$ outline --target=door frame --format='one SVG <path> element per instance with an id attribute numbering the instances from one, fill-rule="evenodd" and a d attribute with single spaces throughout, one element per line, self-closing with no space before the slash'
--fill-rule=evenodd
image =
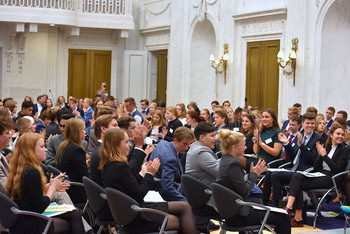
<path id="1" fill-rule="evenodd" d="M 282 36 L 282 33 L 277 33 L 275 34 L 266 35 L 252 36 L 246 36 L 242 37 L 241 44 L 241 52 L 242 50 L 241 56 L 242 66 L 243 64 L 241 71 L 241 77 L 244 77 L 244 82 L 241 82 L 241 90 L 243 90 L 242 96 L 246 98 L 246 82 L 247 54 L 247 43 L 250 42 L 265 41 L 276 40 L 280 40 L 280 48 L 282 48 L 281 44 L 282 45 L 284 45 L 284 40 Z M 279 109 L 278 115 L 278 119 L 280 119 L 280 116 L 282 112 L 280 99 L 281 101 L 281 92 L 279 92 L 278 95 L 278 111 Z M 282 86 L 281 77 L 283 77 L 283 74 L 280 68 L 279 73 L 279 91 L 282 90 Z M 277 62 L 277 56 L 276 58 L 276 64 Z"/>
<path id="2" fill-rule="evenodd" d="M 65 46 L 64 47 L 64 67 L 63 65 L 64 72 L 63 70 L 64 77 L 62 77 L 62 83 L 63 93 L 57 92 L 61 89 L 57 88 L 56 91 L 56 98 L 59 96 L 64 95 L 67 99 L 68 91 L 68 72 L 69 60 L 68 62 L 69 56 L 69 49 L 77 49 L 98 50 L 108 50 L 112 52 L 111 57 L 111 72 L 110 95 L 114 96 L 114 95 L 119 93 L 117 92 L 118 78 L 117 59 L 118 61 L 117 53 L 117 49 L 115 44 L 114 47 L 107 46 L 103 46 L 81 45 L 67 45 Z M 117 98 L 116 95 L 115 98 Z"/>

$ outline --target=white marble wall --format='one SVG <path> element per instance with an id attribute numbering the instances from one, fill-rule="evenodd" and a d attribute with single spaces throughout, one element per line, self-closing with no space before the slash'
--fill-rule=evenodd
<path id="1" fill-rule="evenodd" d="M 299 46 L 297 54 L 296 84 L 293 88 L 291 77 L 285 76 L 280 69 L 279 110 L 279 118 L 286 118 L 287 109 L 295 102 L 300 102 L 305 110 L 307 106 L 316 106 L 323 114 L 329 105 L 334 105 L 337 110 L 344 109 L 349 112 L 347 85 L 348 81 L 350 52 L 348 48 L 350 37 L 349 17 L 350 5 L 349 1 L 331 0 L 316 0 L 310 1 L 290 0 L 137 0 L 133 3 L 135 30 L 130 32 L 115 30 L 81 28 L 78 36 L 70 36 L 71 28 L 59 27 L 50 28 L 46 25 L 39 25 L 38 33 L 28 33 L 25 27 L 25 40 L 20 39 L 20 33 L 15 33 L 16 24 L 0 22 L 0 45 L 2 53 L 1 66 L 1 97 L 12 96 L 20 102 L 24 95 L 35 96 L 40 93 L 47 93 L 50 88 L 55 96 L 67 94 L 68 49 L 97 49 L 112 50 L 112 65 L 111 94 L 120 99 L 124 98 L 128 93 L 125 87 L 126 82 L 130 82 L 129 71 L 132 65 L 125 56 L 125 51 L 143 53 L 146 60 L 146 69 L 134 76 L 146 85 L 146 89 L 142 88 L 142 96 L 149 98 L 154 97 L 155 67 L 155 51 L 161 49 L 168 49 L 167 105 L 173 105 L 179 102 L 187 103 L 192 100 L 198 102 L 201 108 L 210 108 L 210 101 L 216 98 L 219 102 L 230 100 L 234 107 L 244 105 L 245 90 L 246 42 L 277 39 L 281 41 L 281 48 L 288 50 L 291 45 L 291 39 L 295 37 L 299 38 Z M 223 43 L 229 43 L 229 56 L 226 85 L 222 74 L 216 75 L 208 60 L 208 56 L 212 53 L 217 57 L 223 53 Z M 22 69 L 18 62 L 22 60 Z"/>
<path id="2" fill-rule="evenodd" d="M 336 1 L 329 9 L 324 19 L 321 38 L 321 58 L 320 81 L 320 88 L 319 107 L 324 113 L 328 106 L 332 106 L 335 107 L 336 111 L 341 110 L 346 110 L 350 115 L 350 102 L 349 104 L 350 96 L 349 88 L 350 76 L 350 27 L 350 1 Z"/>

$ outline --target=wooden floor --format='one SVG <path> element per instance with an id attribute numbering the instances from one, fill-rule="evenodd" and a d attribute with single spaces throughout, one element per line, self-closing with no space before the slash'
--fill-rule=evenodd
<path id="1" fill-rule="evenodd" d="M 308 232 L 323 231 L 320 229 L 314 229 L 312 226 L 304 225 L 304 227 L 292 228 L 292 233 L 303 233 Z M 220 232 L 220 230 L 216 230 L 216 231 L 209 232 L 212 234 L 219 234 Z M 262 232 L 265 234 L 271 233 L 272 232 L 266 231 Z M 213 222 L 218 224 L 218 222 L 214 220 L 213 221 Z M 226 232 L 229 233 L 239 233 L 237 232 Z"/>

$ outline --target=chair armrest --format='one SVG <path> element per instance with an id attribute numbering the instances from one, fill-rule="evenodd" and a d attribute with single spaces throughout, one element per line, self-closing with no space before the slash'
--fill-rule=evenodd
<path id="1" fill-rule="evenodd" d="M 277 159 L 270 162 L 265 165 L 269 168 L 271 165 L 272 165 L 283 160 L 282 158 L 278 159 Z"/>
<path id="2" fill-rule="evenodd" d="M 343 175 L 345 175 L 349 173 L 350 171 L 345 171 L 338 173 L 335 175 L 331 177 L 334 188 L 336 192 L 336 193 L 341 205 L 343 205 L 341 201 L 339 192 L 337 187 L 336 180 L 335 182 L 336 178 L 337 178 Z"/>
<path id="3" fill-rule="evenodd" d="M 169 214 L 162 211 L 149 208 L 141 208 L 136 205 L 131 205 L 132 210 L 134 210 L 136 212 L 147 212 L 154 213 L 165 216 L 159 233 L 160 234 L 164 233 L 164 229 L 166 225 L 169 215 Z"/>
<path id="4" fill-rule="evenodd" d="M 292 162 L 289 162 L 285 163 L 279 166 L 278 168 L 283 168 L 287 166 L 292 164 Z"/>
<path id="5" fill-rule="evenodd" d="M 155 182 L 160 183 L 161 181 L 161 179 L 154 177 L 153 180 Z"/>
<path id="6" fill-rule="evenodd" d="M 102 193 L 99 195 L 103 198 L 101 199 L 107 200 L 107 195 L 105 193 Z"/>
<path id="7" fill-rule="evenodd" d="M 266 213 L 262 222 L 259 232 L 260 233 L 258 234 L 263 233 L 263 229 L 266 224 L 266 222 L 271 211 L 272 210 L 268 207 L 264 205 L 251 202 L 245 202 L 239 199 L 236 199 L 237 204 L 241 205 L 242 206 L 256 206 L 266 210 Z"/>
<path id="8" fill-rule="evenodd" d="M 310 172 L 315 168 L 311 167 L 309 168 L 303 171 L 306 172 Z"/>
<path id="9" fill-rule="evenodd" d="M 84 184 L 79 182 L 69 181 L 68 182 L 69 184 L 73 186 L 85 187 L 84 186 Z"/>
<path id="10" fill-rule="evenodd" d="M 11 211 L 15 214 L 20 215 L 26 215 L 38 217 L 44 219 L 48 221 L 43 232 L 44 233 L 46 234 L 47 233 L 52 222 L 52 218 L 46 216 L 39 213 L 28 211 L 20 210 L 14 207 L 11 207 Z"/>
<path id="11" fill-rule="evenodd" d="M 208 195 L 212 195 L 212 191 L 209 189 L 205 189 L 204 192 Z"/>

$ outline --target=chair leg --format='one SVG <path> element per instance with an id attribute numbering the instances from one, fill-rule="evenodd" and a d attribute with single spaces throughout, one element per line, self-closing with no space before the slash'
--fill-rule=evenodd
<path id="1" fill-rule="evenodd" d="M 322 197 L 320 201 L 318 202 L 317 209 L 316 208 L 313 224 L 313 228 L 316 228 L 316 221 L 318 214 L 320 211 L 321 206 L 323 201 L 326 197 L 333 189 L 329 189 Z"/>
<path id="2" fill-rule="evenodd" d="M 102 225 L 101 225 L 98 230 L 97 234 L 100 234 L 101 233 L 104 226 Z"/>

